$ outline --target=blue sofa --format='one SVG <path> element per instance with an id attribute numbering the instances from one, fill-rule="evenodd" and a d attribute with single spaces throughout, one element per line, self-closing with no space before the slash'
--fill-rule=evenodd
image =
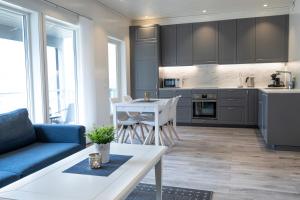
<path id="1" fill-rule="evenodd" d="M 0 188 L 26 176 L 39 170 L 60 160 L 85 148 L 86 143 L 85 136 L 85 127 L 74 125 L 33 125 L 28 117 L 28 111 L 25 109 L 20 109 L 15 111 L 3 114 L 0 114 Z"/>

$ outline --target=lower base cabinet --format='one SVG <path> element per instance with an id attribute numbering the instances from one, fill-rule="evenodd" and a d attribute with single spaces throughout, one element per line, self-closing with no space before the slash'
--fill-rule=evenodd
<path id="1" fill-rule="evenodd" d="M 177 107 L 177 123 L 192 123 L 192 111 L 191 107 Z"/>
<path id="2" fill-rule="evenodd" d="M 258 123 L 260 132 L 266 144 L 271 147 L 282 146 L 300 146 L 300 125 L 299 121 L 300 105 L 299 106 L 300 98 L 300 93 L 269 93 L 259 92 L 259 121 Z"/>
<path id="3" fill-rule="evenodd" d="M 241 125 L 245 124 L 245 108 L 243 107 L 221 107 L 219 108 L 219 112 L 218 119 L 219 123 L 224 124 Z"/>
<path id="4" fill-rule="evenodd" d="M 213 91 L 208 89 L 199 91 L 192 90 L 186 89 L 162 89 L 159 93 L 159 98 L 171 98 L 180 95 L 182 96 L 178 102 L 177 111 L 177 121 L 178 123 L 194 125 L 223 125 L 236 126 L 234 125 L 243 126 L 257 126 L 258 99 L 257 89 L 222 89 L 214 90 L 213 92 L 217 93 L 218 98 L 217 101 L 217 120 L 195 119 L 192 118 L 193 113 L 192 94 L 196 92 L 197 93 L 209 93 Z"/>

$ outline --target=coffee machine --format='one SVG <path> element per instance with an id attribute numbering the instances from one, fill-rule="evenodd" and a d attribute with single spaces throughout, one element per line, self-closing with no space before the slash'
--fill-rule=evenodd
<path id="1" fill-rule="evenodd" d="M 275 73 L 271 75 L 271 80 L 269 85 L 267 86 L 270 87 L 285 87 L 284 83 L 282 83 L 284 82 L 279 79 L 281 78 L 279 78 L 277 73 Z"/>

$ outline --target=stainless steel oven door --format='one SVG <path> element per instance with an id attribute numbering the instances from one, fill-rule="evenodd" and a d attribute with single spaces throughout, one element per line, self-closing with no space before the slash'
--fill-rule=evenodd
<path id="1" fill-rule="evenodd" d="M 217 101 L 215 100 L 193 100 L 193 119 L 216 119 L 217 117 Z"/>

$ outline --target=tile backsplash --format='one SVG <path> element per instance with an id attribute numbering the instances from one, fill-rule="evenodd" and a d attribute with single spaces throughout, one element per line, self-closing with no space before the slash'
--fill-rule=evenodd
<path id="1" fill-rule="evenodd" d="M 247 76 L 255 76 L 255 87 L 267 87 L 271 79 L 270 75 L 274 73 L 278 70 L 286 70 L 286 65 L 283 63 L 265 63 L 263 64 L 245 64 L 223 65 L 205 65 L 195 66 L 173 67 L 160 67 L 159 74 L 160 72 L 160 78 L 180 78 L 184 80 L 183 87 L 237 87 L 240 83 L 240 79 L 239 77 L 242 73 L 242 79 L 244 84 Z M 283 82 L 285 80 L 283 76 L 282 78 Z"/>

